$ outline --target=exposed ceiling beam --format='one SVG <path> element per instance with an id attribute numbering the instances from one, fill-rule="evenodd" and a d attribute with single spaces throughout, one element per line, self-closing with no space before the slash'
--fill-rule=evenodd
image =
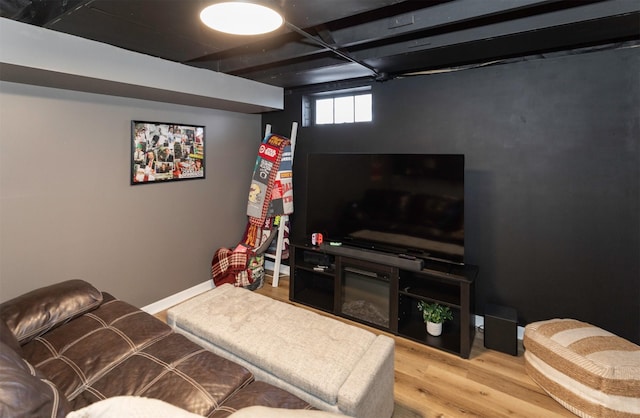
<path id="1" fill-rule="evenodd" d="M 640 13 L 626 15 L 524 32 L 519 32 L 500 36 L 477 39 L 470 38 L 465 42 L 458 42 L 438 47 L 426 45 L 417 45 L 423 49 L 416 48 L 415 52 L 409 54 L 401 47 L 394 51 L 392 46 L 387 47 L 383 54 L 376 55 L 373 51 L 369 62 L 393 76 L 424 69 L 435 69 L 510 58 L 520 56 L 602 44 L 603 37 L 611 42 L 619 42 L 638 38 L 633 29 L 640 18 Z M 335 58 L 325 57 L 280 67 L 267 67 L 253 71 L 248 71 L 239 75 L 267 83 L 289 87 L 319 83 L 314 74 L 321 73 L 323 66 L 333 72 L 338 71 L 339 64 Z M 361 73 L 352 73 L 352 78 L 368 76 Z"/>
<path id="2" fill-rule="evenodd" d="M 366 51 L 380 52 L 378 47 L 405 40 L 409 43 L 421 44 L 413 40 L 441 34 L 446 34 L 476 27 L 488 27 L 487 31 L 492 31 L 495 25 L 526 13 L 531 14 L 542 14 L 544 19 L 551 10 L 561 10 L 582 4 L 562 2 L 555 0 L 525 0 L 516 2 L 459 0 L 454 2 L 448 2 L 398 15 L 386 17 L 382 19 L 331 29 L 331 35 L 335 42 L 336 47 L 349 51 L 355 57 L 359 54 L 359 60 L 370 58 Z M 309 59 L 316 55 L 322 57 L 327 52 L 316 45 L 283 35 L 279 40 L 271 39 L 242 47 L 242 54 L 234 54 L 239 51 L 228 51 L 199 58 L 187 63 L 204 68 L 214 68 L 218 71 L 235 73 L 246 72 L 252 68 L 258 70 L 262 67 L 281 64 L 285 65 L 304 59 Z"/>
<path id="3" fill-rule="evenodd" d="M 436 68 L 440 65 L 457 65 L 476 61 L 505 58 L 525 54 L 529 51 L 554 50 L 598 43 L 616 42 L 638 36 L 640 16 L 639 6 L 627 0 L 613 3 L 594 3 L 555 12 L 549 16 L 538 15 L 445 33 L 441 33 L 421 38 L 411 38 L 384 45 L 377 45 L 350 51 L 352 56 L 377 68 L 382 72 L 401 74 L 407 69 Z M 307 58 L 299 62 L 283 60 L 287 64 L 279 66 L 277 62 L 255 66 L 246 65 L 230 73 L 267 82 L 289 78 L 300 79 L 294 74 L 309 71 L 317 72 L 318 67 L 340 65 L 325 54 L 312 59 Z"/>

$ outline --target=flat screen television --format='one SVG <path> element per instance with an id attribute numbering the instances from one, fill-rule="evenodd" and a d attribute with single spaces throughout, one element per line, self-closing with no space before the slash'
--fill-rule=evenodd
<path id="1" fill-rule="evenodd" d="M 455 263 L 464 263 L 464 154 L 363 154 L 341 153 L 310 153 L 307 159 L 307 176 L 305 226 L 307 236 L 314 232 L 322 233 L 325 241 L 333 241 L 350 246 Z"/>

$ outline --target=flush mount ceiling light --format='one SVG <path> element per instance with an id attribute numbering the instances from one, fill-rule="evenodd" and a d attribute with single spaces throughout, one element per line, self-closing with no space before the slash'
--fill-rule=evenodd
<path id="1" fill-rule="evenodd" d="M 261 34 L 273 31 L 280 27 L 284 21 L 281 15 L 275 11 L 267 7 L 249 2 L 227 2 L 215 4 L 207 7 L 201 11 L 200 18 L 205 24 L 215 30 L 231 34 L 242 35 L 254 35 Z"/>

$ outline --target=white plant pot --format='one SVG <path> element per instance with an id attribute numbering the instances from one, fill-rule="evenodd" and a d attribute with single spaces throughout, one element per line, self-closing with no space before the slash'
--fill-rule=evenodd
<path id="1" fill-rule="evenodd" d="M 426 328 L 428 333 L 433 336 L 440 336 L 442 332 L 443 323 L 439 323 L 427 322 L 426 324 Z"/>

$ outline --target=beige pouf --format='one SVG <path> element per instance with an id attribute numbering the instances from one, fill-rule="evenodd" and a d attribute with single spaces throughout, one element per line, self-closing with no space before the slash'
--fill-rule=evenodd
<path id="1" fill-rule="evenodd" d="M 640 346 L 590 324 L 571 319 L 553 319 L 546 321 L 535 322 L 526 326 L 524 336 L 525 356 L 525 366 L 529 376 L 552 397 L 573 413 L 582 417 L 640 417 Z"/>

